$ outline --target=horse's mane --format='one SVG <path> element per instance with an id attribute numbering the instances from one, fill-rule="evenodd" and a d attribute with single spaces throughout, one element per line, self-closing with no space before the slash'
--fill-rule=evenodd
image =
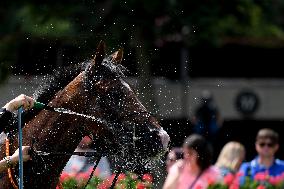
<path id="1" fill-rule="evenodd" d="M 62 89 L 67 85 L 78 75 L 83 71 L 87 69 L 88 69 L 92 62 L 91 60 L 87 60 L 82 63 L 76 64 L 72 64 L 68 66 L 63 68 L 59 68 L 55 70 L 54 71 L 53 75 L 49 75 L 45 76 L 43 80 L 41 85 L 36 89 L 33 95 L 33 98 L 37 101 L 46 104 L 54 98 L 54 96 L 58 91 Z M 111 56 L 104 58 L 102 63 L 101 66 L 101 77 L 116 77 L 114 78 L 120 77 L 124 77 L 124 73 L 126 69 L 125 67 L 120 64 L 116 64 L 112 61 Z M 40 110 L 32 109 L 25 114 L 25 121 L 27 122 L 31 120 L 34 116 L 38 114 Z"/>
<path id="2" fill-rule="evenodd" d="M 78 64 L 72 64 L 66 67 L 62 68 L 57 68 L 52 75 L 47 75 L 41 80 L 42 84 L 37 88 L 33 94 L 33 98 L 37 101 L 46 104 L 50 101 L 51 101 L 54 96 L 58 91 L 62 89 L 75 78 L 78 74 L 84 70 L 85 64 L 86 63 L 82 63 Z M 25 122 L 27 122 L 31 120 L 34 116 L 38 114 L 40 110 L 34 109 L 33 109 L 25 113 Z"/>
<path id="3" fill-rule="evenodd" d="M 79 64 L 74 64 L 67 67 L 61 68 L 57 68 L 59 69 L 55 70 L 53 75 L 51 76 L 49 75 L 44 78 L 43 84 L 39 86 L 36 90 L 33 95 L 33 98 L 38 101 L 43 103 L 47 103 L 52 99 L 56 92 L 57 92 L 62 89 L 76 77 L 83 69 L 81 65 Z"/>

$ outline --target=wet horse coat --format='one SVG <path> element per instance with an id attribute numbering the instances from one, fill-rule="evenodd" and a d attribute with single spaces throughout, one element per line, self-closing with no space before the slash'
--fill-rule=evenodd
<path id="1" fill-rule="evenodd" d="M 24 145 L 33 145 L 36 150 L 47 152 L 61 152 L 72 153 L 84 136 L 91 134 L 96 138 L 98 149 L 105 150 L 110 154 L 125 160 L 134 161 L 136 157 L 131 154 L 146 157 L 153 156 L 162 151 L 168 142 L 168 135 L 163 132 L 156 119 L 149 114 L 145 108 L 140 102 L 128 84 L 124 81 L 120 62 L 122 58 L 122 51 L 119 51 L 108 57 L 105 57 L 105 48 L 103 43 L 100 43 L 96 52 L 95 58 L 86 65 L 84 72 L 79 69 L 73 70 L 74 74 L 60 75 L 62 81 L 58 80 L 52 85 L 41 93 L 38 97 L 38 101 L 48 104 L 53 107 L 61 107 L 83 114 L 90 115 L 104 121 L 100 122 L 95 122 L 90 119 L 74 115 L 62 114 L 45 110 L 34 113 L 27 113 L 26 117 L 27 123 L 23 129 Z M 44 189 L 56 188 L 60 174 L 70 157 L 71 156 L 47 156 L 34 158 L 24 169 L 25 183 L 25 187 L 31 189 L 39 188 Z M 0 179 L 1 188 L 12 188 L 9 180 L 7 176 Z M 17 140 L 16 137 L 11 147 L 11 152 L 14 152 L 17 147 Z M 2 149 L 1 159 L 4 157 L 4 146 Z"/>

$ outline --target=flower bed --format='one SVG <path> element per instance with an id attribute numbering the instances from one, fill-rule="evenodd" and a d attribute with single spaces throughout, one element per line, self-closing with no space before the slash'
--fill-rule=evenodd
<path id="1" fill-rule="evenodd" d="M 278 176 L 269 176 L 267 172 L 256 174 L 253 180 L 248 178 L 246 178 L 245 184 L 241 185 L 239 183 L 239 177 L 242 175 L 239 173 L 235 175 L 229 174 L 225 176 L 222 183 L 214 183 L 208 181 L 209 185 L 208 189 L 284 189 L 284 173 Z M 153 183 L 153 177 L 149 174 L 145 174 L 141 177 L 134 173 L 121 173 L 118 177 L 115 187 L 115 189 L 152 189 Z M 84 173 L 80 173 L 76 175 L 63 172 L 60 177 L 60 181 L 64 189 L 83 189 L 88 180 L 92 170 L 90 170 Z M 85 189 L 109 189 L 115 176 L 114 174 L 107 178 L 103 179 L 100 177 L 98 172 L 96 172 Z M 195 186 L 195 189 L 200 189 L 203 187 Z"/>
<path id="2" fill-rule="evenodd" d="M 145 174 L 140 178 L 134 173 L 123 173 L 119 174 L 118 179 L 115 186 L 115 189 L 148 189 L 152 188 L 153 178 L 150 174 Z M 69 174 L 64 172 L 61 174 L 60 181 L 64 189 L 83 189 L 88 180 L 92 170 L 90 168 L 90 170 L 84 173 L 80 173 L 76 175 L 72 174 Z M 109 189 L 115 176 L 114 174 L 109 177 L 105 179 L 103 179 L 97 174 L 99 173 L 95 173 L 93 177 L 91 178 L 90 182 L 86 188 L 87 189 Z M 57 189 L 61 188 L 57 187 Z"/>
<path id="3" fill-rule="evenodd" d="M 207 188 L 212 189 L 283 189 L 284 187 L 284 173 L 278 176 L 273 177 L 268 175 L 268 172 L 262 172 L 264 173 L 259 173 L 255 175 L 254 179 L 246 178 L 245 183 L 242 185 L 239 184 L 239 177 L 242 175 L 239 173 L 235 175 L 229 174 L 228 175 L 224 177 L 224 179 L 222 183 L 218 183 L 212 184 Z"/>

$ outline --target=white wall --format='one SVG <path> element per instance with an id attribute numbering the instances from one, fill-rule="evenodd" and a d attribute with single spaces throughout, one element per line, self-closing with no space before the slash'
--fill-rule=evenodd
<path id="1" fill-rule="evenodd" d="M 224 119 L 238 119 L 242 117 L 237 111 L 234 103 L 237 95 L 242 89 L 249 89 L 254 91 L 258 96 L 260 100 L 260 106 L 254 117 L 257 119 L 284 119 L 284 80 L 274 79 L 217 79 L 219 78 L 201 79 L 190 80 L 185 84 L 160 78 L 154 78 L 152 84 L 153 84 L 154 92 L 153 99 L 157 105 L 158 113 L 161 117 L 168 118 L 179 118 L 191 116 L 199 102 L 201 91 L 205 90 L 210 90 L 213 94 L 221 114 Z M 19 94 L 23 93 L 31 95 L 42 81 L 42 77 L 33 77 L 13 76 L 8 79 L 8 81 L 0 86 L 0 102 L 2 106 L 10 99 L 11 99 Z M 129 78 L 126 80 L 136 88 L 140 85 L 136 78 Z M 147 107 L 147 100 L 143 98 L 143 94 L 138 94 Z"/>

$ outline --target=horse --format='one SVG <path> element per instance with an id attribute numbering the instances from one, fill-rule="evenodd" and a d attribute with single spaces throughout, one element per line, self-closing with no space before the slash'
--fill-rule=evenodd
<path id="1" fill-rule="evenodd" d="M 60 74 L 47 85 L 37 95 L 36 99 L 41 102 L 46 103 L 50 106 L 56 108 L 64 108 L 85 115 L 90 115 L 89 117 L 85 117 L 60 113 L 47 110 L 33 110 L 26 113 L 25 118 L 26 123 L 23 129 L 23 145 L 28 145 L 39 151 L 52 153 L 61 152 L 72 154 L 83 137 L 92 135 L 96 142 L 96 148 L 113 156 L 120 157 L 120 162 L 125 161 L 135 161 L 136 157 L 146 158 L 153 157 L 167 150 L 167 146 L 169 141 L 169 137 L 159 124 L 156 118 L 151 115 L 139 100 L 135 93 L 130 86 L 124 79 L 124 68 L 121 64 L 123 53 L 121 49 L 106 57 L 104 42 L 100 42 L 95 53 L 94 58 L 77 67 L 73 70 L 65 71 L 67 74 Z M 60 156 L 42 156 L 39 158 L 34 157 L 30 162 L 24 164 L 24 187 L 31 189 L 55 189 L 58 183 L 60 174 L 71 156 L 72 155 Z M 0 180 L 1 189 L 9 189 L 13 188 L 10 180 L 6 174 Z M 10 152 L 15 151 L 18 145 L 16 133 L 16 128 L 13 133 L 14 139 L 10 144 Z M 5 155 L 5 146 L 2 146 L 1 155 L 2 159 Z M 15 170 L 13 176 L 18 175 Z M 91 115 L 94 119 L 89 119 Z M 126 163 L 123 167 L 127 168 Z"/>

